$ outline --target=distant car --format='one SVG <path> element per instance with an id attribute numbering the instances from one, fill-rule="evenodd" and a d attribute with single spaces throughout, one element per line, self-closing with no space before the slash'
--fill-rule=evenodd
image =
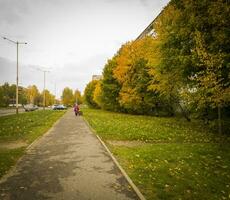
<path id="1" fill-rule="evenodd" d="M 33 111 L 38 109 L 38 106 L 36 105 L 31 104 L 27 104 L 22 107 L 24 108 L 26 112 Z"/>
<path id="2" fill-rule="evenodd" d="M 51 106 L 51 109 L 54 110 L 57 108 L 58 104 L 55 104 Z"/>
<path id="3" fill-rule="evenodd" d="M 52 108 L 54 110 L 63 110 L 67 109 L 67 107 L 63 105 L 53 105 Z"/>

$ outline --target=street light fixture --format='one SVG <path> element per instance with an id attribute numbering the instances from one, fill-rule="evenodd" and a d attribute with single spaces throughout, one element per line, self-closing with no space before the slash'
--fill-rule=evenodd
<path id="1" fill-rule="evenodd" d="M 26 42 L 22 42 L 14 41 L 8 38 L 4 37 L 3 38 L 4 40 L 8 40 L 8 41 L 17 45 L 17 70 L 16 75 L 17 73 L 16 78 L 16 114 L 18 114 L 18 76 L 19 72 L 18 74 L 19 69 L 18 58 L 18 48 L 20 44 L 28 44 Z"/>

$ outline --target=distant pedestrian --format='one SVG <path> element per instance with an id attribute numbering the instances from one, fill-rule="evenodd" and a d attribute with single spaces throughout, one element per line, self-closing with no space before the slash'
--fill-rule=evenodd
<path id="1" fill-rule="evenodd" d="M 76 103 L 74 106 L 74 110 L 76 117 L 79 113 L 79 109 L 80 111 L 79 105 Z"/>

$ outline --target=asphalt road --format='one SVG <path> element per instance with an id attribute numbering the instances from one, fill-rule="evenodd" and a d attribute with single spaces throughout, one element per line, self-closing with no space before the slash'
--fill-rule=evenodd
<path id="1" fill-rule="evenodd" d="M 0 109 L 0 116 L 5 116 L 9 115 L 16 114 L 16 109 L 14 108 L 2 108 L 4 109 Z M 19 113 L 21 113 L 25 112 L 24 108 L 19 108 Z M 38 110 L 42 110 L 43 108 L 44 107 L 39 107 Z M 48 110 L 52 109 L 47 107 L 44 109 Z M 33 112 L 35 111 L 31 111 L 29 112 Z"/>
<path id="2" fill-rule="evenodd" d="M 2 116 L 11 115 L 16 113 L 16 109 L 14 108 L 10 109 L 12 108 L 7 109 L 9 108 L 6 109 L 4 108 L 2 109 L 0 109 L 0 116 Z M 19 108 L 19 113 L 25 112 L 26 111 L 22 108 Z"/>
<path id="3" fill-rule="evenodd" d="M 0 181 L 0 199 L 7 200 L 41 200 L 45 199 L 66 200 L 129 200 L 138 198 L 105 149 L 94 134 L 90 130 L 83 119 L 79 116 L 75 116 L 72 110 L 68 110 L 67 112 L 53 128 L 39 140 L 32 145 L 28 150 L 26 154 L 18 163 L 14 170 Z"/>

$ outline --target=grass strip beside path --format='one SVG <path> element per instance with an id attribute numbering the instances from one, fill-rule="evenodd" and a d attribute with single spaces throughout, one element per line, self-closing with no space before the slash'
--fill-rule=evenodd
<path id="1" fill-rule="evenodd" d="M 205 200 L 216 199 L 230 199 L 230 138 L 226 136 L 220 136 L 211 132 L 205 127 L 197 121 L 189 123 L 182 119 L 174 118 L 166 118 L 129 115 L 91 109 L 83 109 L 84 117 L 101 138 L 106 142 L 108 146 L 123 167 L 147 199 L 154 199 L 158 200 L 167 199 L 185 199 L 191 200 L 200 199 Z M 135 145 L 127 145 L 133 143 L 133 141 L 137 141 Z M 110 141 L 126 141 L 124 142 L 112 142 Z"/>
<path id="2" fill-rule="evenodd" d="M 0 117 L 0 177 L 7 173 L 10 168 L 15 165 L 16 161 L 22 156 L 25 151 L 26 147 L 30 144 L 36 139 L 50 129 L 55 122 L 66 112 L 63 111 L 39 110 L 39 111 L 25 113 L 21 113 L 17 115 L 13 115 L 5 116 Z"/>

